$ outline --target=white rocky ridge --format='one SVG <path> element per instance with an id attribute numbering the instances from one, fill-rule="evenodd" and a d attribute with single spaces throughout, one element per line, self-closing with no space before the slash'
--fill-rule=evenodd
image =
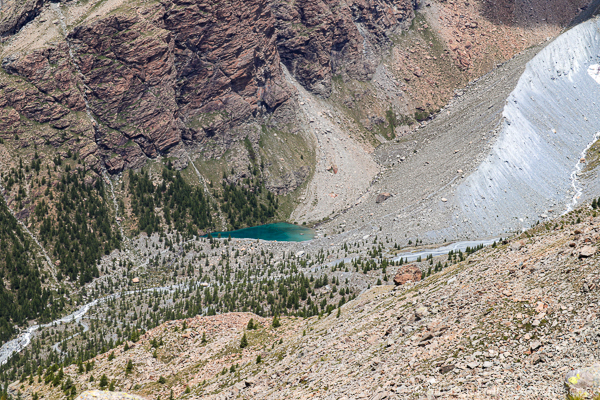
<path id="1" fill-rule="evenodd" d="M 516 87 L 507 100 L 503 113 L 503 125 L 498 138 L 490 153 L 475 172 L 458 187 L 455 200 L 464 214 L 469 216 L 476 231 L 488 232 L 491 226 L 494 231 L 519 230 L 529 227 L 550 209 L 555 208 L 557 212 L 572 209 L 573 204 L 593 195 L 592 190 L 582 189 L 580 195 L 574 182 L 578 177 L 582 149 L 589 148 L 600 128 L 600 116 L 595 102 L 600 98 L 600 77 L 598 73 L 598 64 L 600 57 L 600 19 L 593 19 L 566 32 L 545 48 L 529 62 Z M 597 187 L 598 180 L 596 175 L 588 184 L 588 188 Z"/>
<path id="2" fill-rule="evenodd" d="M 600 21 L 593 19 L 568 31 L 552 42 L 524 51 L 486 75 L 468 85 L 438 114 L 416 133 L 380 147 L 375 151 L 384 168 L 360 203 L 343 213 L 340 219 L 350 222 L 342 226 L 341 221 L 334 220 L 323 228 L 330 235 L 343 230 L 342 236 L 350 240 L 378 231 L 380 236 L 403 238 L 403 247 L 418 238 L 430 244 L 457 241 L 482 240 L 497 237 L 504 237 L 555 217 L 598 195 L 600 180 L 594 170 L 596 151 L 592 146 L 600 129 L 600 117 L 595 103 L 600 93 L 600 87 L 595 78 L 600 62 Z M 386 192 L 394 195 L 382 203 L 375 205 L 376 194 Z"/>

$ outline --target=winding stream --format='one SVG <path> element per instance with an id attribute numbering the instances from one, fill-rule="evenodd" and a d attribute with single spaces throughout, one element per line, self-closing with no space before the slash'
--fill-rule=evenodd
<path id="1" fill-rule="evenodd" d="M 34 334 L 39 329 L 59 325 L 65 323 L 78 322 L 84 326 L 84 332 L 90 328 L 84 323 L 81 320 L 92 308 L 107 301 L 136 293 L 157 291 L 162 292 L 173 292 L 178 289 L 185 290 L 194 289 L 202 285 L 198 284 L 194 285 L 176 284 L 174 285 L 154 288 L 150 288 L 139 290 L 133 290 L 120 293 L 116 293 L 99 299 L 94 300 L 82 306 L 74 312 L 68 315 L 55 320 L 49 323 L 38 325 L 33 325 L 23 332 L 16 338 L 4 344 L 0 349 L 0 365 L 5 364 L 15 353 L 19 352 L 29 345 Z M 58 347 L 62 342 L 78 335 L 78 333 L 68 338 L 62 340 L 56 343 L 51 347 L 60 352 Z"/>
<path id="2" fill-rule="evenodd" d="M 402 253 L 398 254 L 389 260 L 392 261 L 398 261 L 402 259 L 409 262 L 415 261 L 420 257 L 422 258 L 431 255 L 434 257 L 447 254 L 451 251 L 456 252 L 461 251 L 465 251 L 467 247 L 473 248 L 481 245 L 488 246 L 500 240 L 496 238 L 494 239 L 456 242 L 443 246 L 435 248 L 427 248 L 422 250 Z M 333 266 L 341 262 L 350 263 L 358 259 L 360 257 L 348 257 L 346 258 L 337 259 L 327 263 L 326 266 Z M 314 272 L 320 267 L 314 267 L 309 271 Z"/>
<path id="3" fill-rule="evenodd" d="M 29 345 L 34 334 L 39 329 L 59 325 L 63 323 L 77 322 L 84 326 L 84 332 L 89 331 L 89 326 L 82 321 L 83 317 L 94 307 L 110 300 L 137 293 L 158 291 L 163 292 L 167 291 L 172 292 L 178 289 L 183 290 L 193 290 L 203 285 L 199 283 L 193 284 L 178 284 L 167 286 L 137 290 L 133 290 L 112 294 L 99 299 L 94 300 L 82 306 L 74 312 L 68 315 L 55 320 L 49 323 L 38 325 L 33 325 L 23 332 L 16 338 L 4 344 L 0 349 L 0 365 L 4 364 L 16 353 L 20 352 Z M 419 257 L 425 257 L 429 255 L 437 256 L 447 254 L 451 251 L 464 251 L 468 247 L 475 247 L 482 244 L 487 247 L 499 239 L 490 239 L 488 240 L 459 242 L 436 248 L 423 249 L 419 251 L 402 253 L 395 256 L 392 260 L 397 261 L 402 258 L 408 261 L 414 261 Z M 52 348 L 59 353 L 62 352 L 59 347 L 62 343 L 82 333 L 79 332 L 54 344 Z M 356 258 L 345 258 L 332 261 L 324 265 L 332 266 L 341 262 L 350 263 Z M 314 267 L 310 269 L 315 271 L 320 267 Z"/>
<path id="4" fill-rule="evenodd" d="M 589 150 L 596 142 L 600 137 L 600 132 L 595 134 L 594 138 L 587 146 L 582 152 L 580 158 L 571 174 L 571 185 L 573 188 L 574 194 L 571 203 L 568 203 L 565 212 L 562 214 L 566 214 L 574 209 L 583 193 L 583 186 L 579 180 L 579 176 L 584 167 L 587 154 Z"/>

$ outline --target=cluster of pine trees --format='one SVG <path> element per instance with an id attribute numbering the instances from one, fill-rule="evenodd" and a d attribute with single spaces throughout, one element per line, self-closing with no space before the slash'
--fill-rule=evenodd
<path id="1" fill-rule="evenodd" d="M 42 289 L 41 283 L 40 266 L 33 256 L 32 241 L 26 236 L 14 217 L 10 213 L 3 199 L 0 197 L 0 342 L 7 340 L 14 332 L 13 325 L 23 325 L 28 319 L 41 316 L 51 294 L 46 290 Z M 4 281 L 8 281 L 10 285 L 10 291 L 4 286 Z"/>
<path id="2" fill-rule="evenodd" d="M 114 227 L 109 207 L 105 199 L 104 186 L 99 178 L 94 185 L 85 183 L 85 173 L 82 169 L 71 173 L 64 174 L 56 189 L 59 194 L 58 201 L 54 204 L 56 211 L 54 218 L 48 211 L 48 206 L 44 200 L 37 204 L 33 214 L 41 222 L 39 230 L 39 237 L 45 247 L 49 244 L 53 249 L 52 254 L 59 262 L 59 281 L 65 275 L 72 281 L 79 279 L 80 284 L 86 284 L 99 275 L 96 265 L 100 258 L 121 246 L 121 235 Z"/>
<path id="3" fill-rule="evenodd" d="M 198 235 L 203 232 L 214 227 L 210 204 L 201 187 L 193 187 L 185 181 L 179 171 L 174 171 L 169 165 L 162 170 L 162 183 L 155 187 L 147 172 L 135 173 L 129 171 L 129 187 L 131 195 L 132 212 L 138 221 L 138 230 L 149 235 L 155 232 L 162 232 L 163 224 L 168 227 L 188 236 Z M 159 213 L 155 213 L 155 208 L 162 208 L 162 219 Z"/>
<path id="4" fill-rule="evenodd" d="M 264 183 L 253 182 L 253 186 L 250 187 L 238 186 L 234 184 L 225 184 L 221 197 L 221 211 L 224 212 L 230 225 L 234 229 L 263 224 L 271 221 L 276 215 L 279 204 L 278 200 L 273 193 L 269 191 L 264 187 Z"/>

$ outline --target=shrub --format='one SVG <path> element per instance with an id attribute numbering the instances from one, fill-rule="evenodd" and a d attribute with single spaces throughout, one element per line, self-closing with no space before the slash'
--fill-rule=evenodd
<path id="1" fill-rule="evenodd" d="M 274 316 L 273 320 L 272 325 L 273 328 L 277 328 L 281 326 L 279 319 L 277 316 Z"/>
<path id="2" fill-rule="evenodd" d="M 415 114 L 415 119 L 419 122 L 429 119 L 430 113 L 426 111 L 416 111 Z"/>

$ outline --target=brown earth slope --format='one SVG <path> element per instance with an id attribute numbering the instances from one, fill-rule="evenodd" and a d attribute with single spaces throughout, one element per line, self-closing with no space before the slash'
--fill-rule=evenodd
<path id="1" fill-rule="evenodd" d="M 598 355 L 598 315 L 595 307 L 599 300 L 600 278 L 598 271 L 597 243 L 600 239 L 600 219 L 587 210 L 579 210 L 556 221 L 555 227 L 541 226 L 494 248 L 488 248 L 413 285 L 375 287 L 323 319 L 283 319 L 281 328 L 273 328 L 268 320 L 249 314 L 228 314 L 170 322 L 148 332 L 126 352 L 122 345 L 114 351 L 114 360 L 108 362 L 108 353 L 96 357 L 93 371 L 78 375 L 76 366 L 67 367 L 64 373 L 76 383 L 77 392 L 98 387 L 97 379 L 104 373 L 116 388 L 151 398 L 168 396 L 172 389 L 175 398 L 189 399 L 266 398 L 322 399 L 363 398 L 392 399 L 424 398 L 505 399 L 521 398 L 554 399 L 564 396 L 562 380 L 567 371 L 594 363 Z M 28 398 L 35 392 L 43 393 L 46 399 L 62 398 L 60 388 L 42 384 L 25 382 L 20 391 Z M 251 316 L 261 325 L 255 330 L 245 329 Z M 250 343 L 247 348 L 239 348 L 243 333 Z M 130 375 L 124 370 L 129 359 L 134 367 Z M 151 343 L 162 341 L 155 351 Z M 167 383 L 157 383 L 162 375 Z"/>

